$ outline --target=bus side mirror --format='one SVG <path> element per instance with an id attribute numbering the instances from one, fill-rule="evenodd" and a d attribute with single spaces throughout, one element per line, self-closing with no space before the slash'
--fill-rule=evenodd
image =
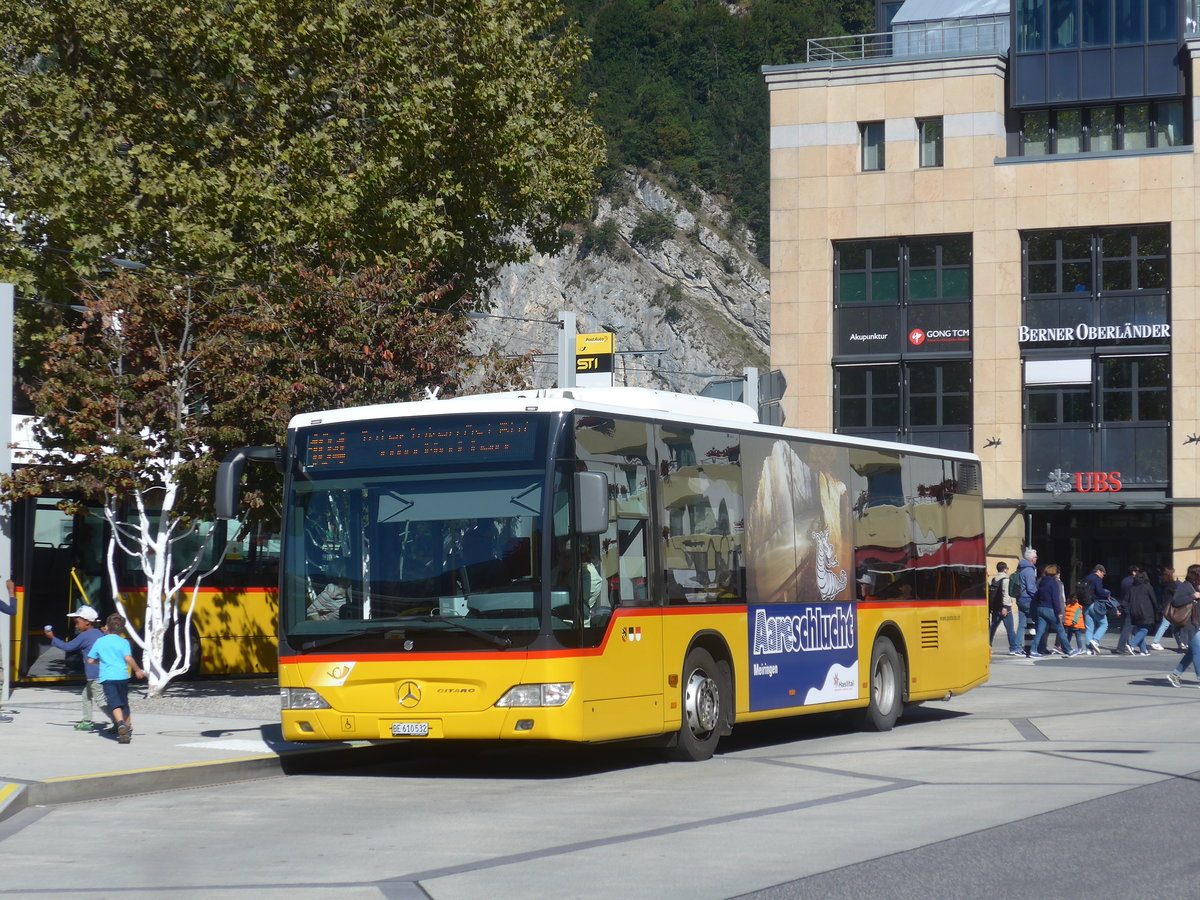
<path id="1" fill-rule="evenodd" d="M 230 451 L 220 465 L 217 475 L 215 491 L 215 519 L 236 519 L 240 498 L 240 485 L 246 462 L 250 460 L 274 462 L 277 468 L 282 471 L 283 448 L 275 446 L 255 446 L 238 448 Z"/>
<path id="2" fill-rule="evenodd" d="M 588 535 L 602 534 L 608 531 L 608 482 L 606 474 L 591 472 L 577 472 L 574 476 L 574 484 L 576 503 L 576 515 L 575 530 L 577 534 Z"/>

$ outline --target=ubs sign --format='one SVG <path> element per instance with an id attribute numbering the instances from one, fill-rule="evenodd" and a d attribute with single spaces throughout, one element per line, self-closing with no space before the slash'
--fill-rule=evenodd
<path id="1" fill-rule="evenodd" d="M 1073 491 L 1084 493 L 1096 493 L 1119 492 L 1123 488 L 1120 471 L 1106 472 L 1080 472 L 1070 473 L 1057 469 L 1050 473 L 1046 488 L 1051 493 L 1058 495 Z"/>

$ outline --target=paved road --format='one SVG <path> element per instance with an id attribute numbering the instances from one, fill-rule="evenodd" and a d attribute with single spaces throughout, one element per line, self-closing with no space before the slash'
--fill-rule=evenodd
<path id="1" fill-rule="evenodd" d="M 738 729 L 709 763 L 667 763 L 637 748 L 527 748 L 406 744 L 387 762 L 370 769 L 288 777 L 23 811 L 0 825 L 0 896 L 116 896 L 486 898 L 504 897 L 663 898 L 1062 897 L 1195 896 L 1190 850 L 1170 858 L 1161 849 L 1167 836 L 1189 848 L 1200 798 L 1195 771 L 1200 765 L 1200 689 L 1170 687 L 1164 676 L 1176 658 L 1169 651 L 1150 658 L 996 659 L 991 684 L 953 701 L 919 708 L 889 734 L 853 734 L 830 716 Z"/>

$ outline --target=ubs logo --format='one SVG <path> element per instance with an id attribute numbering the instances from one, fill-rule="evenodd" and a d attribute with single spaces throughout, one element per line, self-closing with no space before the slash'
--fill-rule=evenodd
<path id="1" fill-rule="evenodd" d="M 398 701 L 401 706 L 407 709 L 415 708 L 421 702 L 421 690 L 419 685 L 413 681 L 405 681 L 398 687 Z"/>

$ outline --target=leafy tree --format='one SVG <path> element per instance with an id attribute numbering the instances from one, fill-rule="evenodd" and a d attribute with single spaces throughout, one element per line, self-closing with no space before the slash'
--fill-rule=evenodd
<path id="1" fill-rule="evenodd" d="M 289 279 L 297 263 L 359 268 L 387 261 L 437 266 L 456 292 L 470 291 L 498 265 L 559 247 L 559 225 L 589 209 L 603 139 L 570 92 L 587 47 L 577 27 L 560 25 L 557 0 L 451 0 L 435 4 L 413 0 L 189 0 L 74 0 L 64 3 L 0 0 L 0 129 L 6 137 L 0 163 L 0 203 L 12 218 L 0 221 L 0 276 L 60 301 L 71 297 L 80 277 L 95 279 L 108 253 L 179 269 L 258 279 Z M 82 253 L 67 264 L 47 247 Z"/>
<path id="2" fill-rule="evenodd" d="M 560 226 L 591 208 L 603 138 L 573 94 L 573 80 L 588 51 L 578 28 L 562 22 L 558 0 L 448 0 L 435 4 L 413 0 L 188 0 L 78 0 L 48 3 L 0 0 L 0 134 L 0 277 L 53 302 L 84 305 L 82 325 L 39 323 L 52 334 L 32 393 L 45 460 L 18 472 L 5 487 L 9 499 L 51 490 L 102 500 L 113 528 L 110 562 L 120 550 L 140 559 L 150 584 L 142 636 L 152 691 L 160 691 L 177 670 L 161 661 L 166 634 L 187 634 L 177 592 L 201 573 L 173 567 L 171 548 L 202 512 L 215 459 L 233 445 L 277 441 L 292 410 L 420 396 L 425 387 L 455 390 L 468 375 L 463 320 L 436 311 L 472 305 L 477 287 L 502 264 L 561 246 Z M 118 276 L 116 256 L 150 266 L 139 281 Z M 484 378 L 513 378 L 512 368 L 490 367 Z M 123 504 L 135 511 L 127 528 L 117 515 Z M 265 509 L 269 498 L 252 490 L 247 499 Z M 238 290 L 236 279 L 271 288 Z"/>
<path id="3" fill-rule="evenodd" d="M 60 329 L 51 344 L 45 376 L 32 394 L 41 418 L 33 427 L 34 438 L 48 451 L 37 463 L 19 468 L 4 486 L 8 499 L 48 491 L 101 501 L 112 536 L 107 556 L 112 592 L 123 614 L 126 610 L 118 589 L 116 558 L 122 552 L 137 561 L 148 582 L 139 643 L 153 696 L 190 666 L 189 627 L 201 576 L 199 555 L 180 559 L 182 547 L 193 547 L 197 512 L 208 507 L 217 459 L 235 445 L 280 442 L 283 426 L 294 411 L 408 399 L 430 390 L 455 392 L 470 375 L 512 383 L 523 361 L 466 358 L 462 347 L 469 319 L 432 308 L 450 288 L 431 279 L 428 271 L 408 269 L 363 271 L 352 278 L 339 278 L 328 270 L 299 273 L 299 289 L 283 297 L 196 278 L 160 282 L 144 276 L 116 278 L 85 293 L 81 324 Z M 271 510 L 271 491 L 261 484 L 246 496 L 252 509 Z M 163 658 L 167 646 L 186 648 L 172 660 Z M 329 315 L 334 300 L 340 315 Z"/>
<path id="4" fill-rule="evenodd" d="M 673 236 L 676 230 L 674 219 L 668 214 L 661 212 L 646 212 L 640 216 L 631 234 L 631 243 L 650 249 L 658 249 L 665 240 Z"/>
<path id="5" fill-rule="evenodd" d="M 624 260 L 628 255 L 624 249 L 622 240 L 615 217 L 604 218 L 598 225 L 588 222 L 581 238 L 578 253 L 580 259 L 585 258 L 594 252 L 618 261 Z"/>

